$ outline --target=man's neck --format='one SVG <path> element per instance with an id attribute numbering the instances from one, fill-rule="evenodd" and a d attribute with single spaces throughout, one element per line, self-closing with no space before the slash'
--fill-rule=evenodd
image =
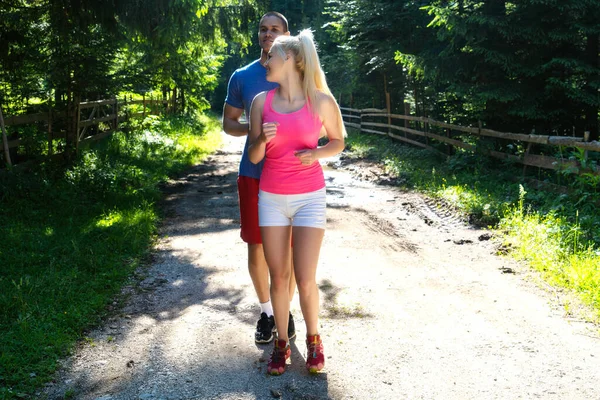
<path id="1" fill-rule="evenodd" d="M 263 65 L 264 66 L 267 60 L 268 54 L 269 53 L 264 50 L 261 50 L 261 56 L 259 60 L 260 60 L 261 65 Z"/>

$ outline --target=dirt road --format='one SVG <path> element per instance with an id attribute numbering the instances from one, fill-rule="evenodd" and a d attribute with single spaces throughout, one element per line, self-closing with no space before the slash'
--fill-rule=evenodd
<path id="1" fill-rule="evenodd" d="M 304 326 L 297 299 L 292 303 L 299 337 L 292 343 L 292 364 L 281 378 L 266 375 L 266 363 L 271 347 L 254 345 L 253 334 L 258 308 L 246 267 L 245 245 L 239 240 L 236 178 L 242 140 L 226 138 L 223 150 L 167 187 L 166 215 L 154 261 L 140 284 L 127 289 L 131 295 L 121 313 L 88 336 L 92 339 L 80 346 L 42 398 L 121 399 L 309 399 L 600 399 L 600 342 L 590 325 L 567 318 L 555 299 L 531 281 L 531 274 L 514 262 L 494 255 L 496 245 L 487 232 L 469 228 L 451 213 L 437 210 L 435 205 L 416 194 L 355 179 L 347 171 L 327 169 L 328 225 L 318 272 L 322 304 L 322 331 L 326 353 L 326 372 L 310 377 L 304 369 Z"/>

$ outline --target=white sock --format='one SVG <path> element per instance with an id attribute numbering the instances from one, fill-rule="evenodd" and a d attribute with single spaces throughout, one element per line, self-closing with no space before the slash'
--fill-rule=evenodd
<path id="1" fill-rule="evenodd" d="M 264 312 L 269 317 L 274 315 L 272 305 L 270 298 L 268 301 L 264 303 L 260 303 L 261 311 L 262 314 Z"/>

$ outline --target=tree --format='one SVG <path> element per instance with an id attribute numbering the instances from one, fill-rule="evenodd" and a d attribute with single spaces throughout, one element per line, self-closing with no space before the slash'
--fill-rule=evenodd
<path id="1" fill-rule="evenodd" d="M 4 101 L 16 105 L 20 98 L 40 97 L 45 101 L 51 94 L 57 104 L 64 105 L 81 98 L 95 99 L 115 94 L 124 88 L 132 90 L 145 90 L 178 87 L 180 93 L 187 92 L 199 104 L 206 93 L 214 87 L 226 39 L 248 45 L 247 21 L 255 17 L 256 10 L 253 1 L 213 0 L 146 0 L 142 7 L 137 0 L 112 1 L 106 0 L 13 0 L 3 3 L 0 16 L 0 67 L 0 85 L 7 88 Z"/>
<path id="2" fill-rule="evenodd" d="M 414 75 L 424 83 L 430 82 L 443 90 L 445 97 L 455 97 L 466 112 L 466 119 L 481 119 L 494 128 L 527 131 L 533 128 L 540 133 L 571 133 L 574 127 L 580 136 L 585 128 L 597 133 L 599 102 L 597 92 L 600 73 L 598 66 L 598 8 L 593 1 L 527 1 L 512 3 L 498 0 L 475 2 L 463 0 L 458 2 L 432 1 L 425 9 L 434 18 L 429 26 L 436 32 L 436 40 L 413 53 L 399 51 L 397 59 L 400 63 L 421 73 Z"/>

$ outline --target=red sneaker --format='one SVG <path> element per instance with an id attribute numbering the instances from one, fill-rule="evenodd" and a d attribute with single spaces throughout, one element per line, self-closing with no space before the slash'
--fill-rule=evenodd
<path id="1" fill-rule="evenodd" d="M 312 336 L 307 336 L 306 342 L 307 346 L 307 356 L 306 367 L 310 373 L 316 373 L 323 369 L 325 362 L 324 354 L 323 349 L 323 344 L 319 334 Z"/>
<path id="2" fill-rule="evenodd" d="M 286 361 L 291 355 L 290 345 L 283 340 L 276 339 L 274 342 L 274 347 L 269 360 L 267 368 L 268 373 L 272 375 L 281 375 L 285 370 L 286 365 Z"/>

